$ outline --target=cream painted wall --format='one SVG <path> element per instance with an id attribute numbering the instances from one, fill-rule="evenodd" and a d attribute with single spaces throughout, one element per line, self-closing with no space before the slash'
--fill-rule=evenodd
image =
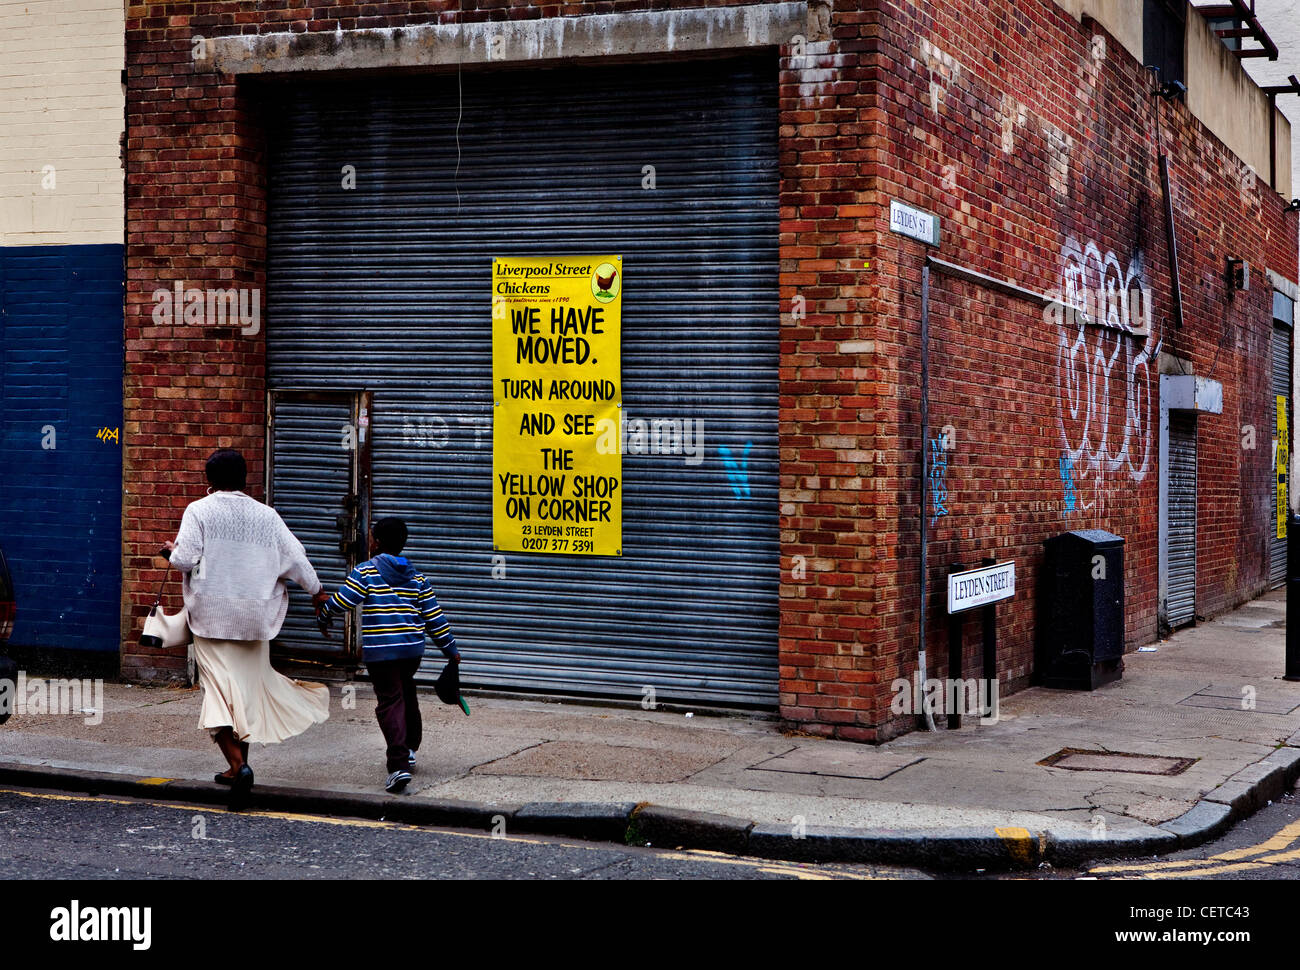
<path id="1" fill-rule="evenodd" d="M 1271 62 L 1265 58 L 1246 58 L 1241 63 L 1257 85 L 1284 85 L 1289 74 L 1300 76 L 1300 0 L 1256 0 L 1255 11 L 1262 25 L 1279 48 L 1279 59 Z M 1300 410 L 1293 403 L 1290 441 L 1289 504 L 1292 510 L 1300 513 L 1300 490 L 1296 484 L 1300 468 L 1300 428 L 1295 427 Z M 1297 140 L 1300 136 L 1297 126 L 1287 121 L 1287 131 L 1279 131 L 1280 140 L 1290 135 L 1282 159 L 1289 159 L 1291 191 L 1284 194 L 1288 197 L 1300 194 L 1300 153 L 1297 149 Z M 1277 102 L 1279 113 L 1292 121 L 1300 121 L 1300 95 L 1278 95 Z M 1300 353 L 1300 340 L 1293 340 L 1292 387 L 1292 402 L 1300 400 L 1300 369 L 1294 357 Z M 1300 271 L 1293 267 L 1271 267 L 1274 271 L 1292 282 L 1299 282 Z M 1255 43 L 1247 40 L 1247 47 Z"/>
<path id="2" fill-rule="evenodd" d="M 1297 71 L 1295 52 L 1300 45 L 1300 0 L 1257 0 L 1256 8 L 1262 22 L 1283 52 L 1278 63 L 1256 58 L 1239 61 L 1209 29 L 1205 19 L 1189 12 L 1186 49 L 1186 78 L 1189 110 L 1265 180 L 1269 170 L 1267 99 L 1257 90 L 1260 84 L 1284 82 L 1286 76 Z M 1140 63 L 1143 56 L 1142 3 L 1138 0 L 1055 0 L 1078 20 L 1087 15 L 1103 26 Z M 1283 173 L 1278 180 L 1278 191 L 1289 197 L 1294 187 L 1300 186 L 1300 154 L 1284 144 L 1279 156 Z M 1276 120 L 1279 141 L 1290 144 L 1293 133 L 1287 118 Z"/>
<path id="3" fill-rule="evenodd" d="M 120 78 L 124 63 L 124 0 L 0 0 L 0 245 L 11 246 L 123 243 L 124 182 L 119 142 L 124 128 L 124 96 Z"/>
<path id="4" fill-rule="evenodd" d="M 1137 61 L 1141 62 L 1143 55 L 1143 28 L 1142 3 L 1138 0 L 1056 0 L 1058 5 L 1070 12 L 1077 21 L 1088 15 L 1105 27 L 1108 33 L 1122 44 Z"/>
<path id="5" fill-rule="evenodd" d="M 1259 179 L 1267 181 L 1270 166 L 1269 145 L 1270 114 L 1268 100 L 1257 84 L 1242 67 L 1240 60 L 1213 32 L 1203 16 L 1188 14 L 1185 47 L 1185 78 L 1188 108 L 1198 119 L 1254 171 Z M 1279 181 L 1284 193 L 1289 189 L 1289 169 Z"/>
<path id="6" fill-rule="evenodd" d="M 1265 58 L 1248 58 L 1241 61 L 1248 74 L 1261 86 L 1285 84 L 1288 76 L 1292 74 L 1300 75 L 1300 0 L 1255 0 L 1256 13 L 1265 29 L 1278 46 L 1280 55 L 1278 61 L 1270 61 Z M 1295 123 L 1300 122 L 1300 95 L 1280 95 L 1277 99 L 1277 108 L 1288 120 L 1290 131 L 1289 149 L 1290 189 L 1286 196 L 1300 195 L 1300 152 L 1296 149 L 1300 131 Z M 1255 41 L 1247 41 L 1247 46 L 1253 46 Z M 1285 131 L 1279 131 L 1281 137 Z"/>

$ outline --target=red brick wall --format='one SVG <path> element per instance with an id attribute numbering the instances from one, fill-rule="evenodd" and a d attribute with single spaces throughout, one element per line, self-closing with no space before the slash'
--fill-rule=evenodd
<path id="1" fill-rule="evenodd" d="M 154 322 L 154 291 L 182 282 L 186 288 L 264 289 L 265 257 L 264 166 L 255 104 L 240 96 L 235 84 L 193 69 L 191 34 L 216 35 L 214 25 L 235 23 L 236 13 L 195 15 L 196 8 L 242 9 L 246 4 L 156 4 L 128 7 L 126 372 L 124 377 L 123 628 L 122 672 L 126 676 L 155 682 L 184 677 L 184 650 L 150 650 L 137 644 L 140 618 L 156 592 L 164 564 L 155 554 L 165 540 L 174 538 L 184 506 L 205 494 L 204 461 L 215 448 L 233 447 L 249 461 L 249 494 L 262 496 L 265 406 L 263 330 L 247 334 L 238 326 L 186 325 L 178 312 L 169 326 Z M 178 576 L 170 574 L 164 606 L 169 612 L 181 608 Z"/>
<path id="2" fill-rule="evenodd" d="M 1258 592 L 1265 581 L 1270 463 L 1267 375 L 1270 306 L 1264 267 L 1295 277 L 1295 220 L 1263 182 L 1244 196 L 1229 171 L 1237 163 L 1179 103 L 1160 107 L 1176 192 L 1186 328 L 1172 330 L 1154 118 L 1147 78 L 1119 44 L 1107 39 L 1101 58 L 1093 24 L 1079 25 L 1049 0 L 927 3 L 843 0 L 835 5 L 830 42 L 783 52 L 781 83 L 781 710 L 808 730 L 860 740 L 886 739 L 916 722 L 890 713 L 891 680 L 915 674 L 918 605 L 919 285 L 924 246 L 888 232 L 888 201 L 895 197 L 941 216 L 941 257 L 1042 291 L 1061 287 L 1068 238 L 1114 253 L 1123 271 L 1135 259 L 1154 298 L 1154 341 L 1224 385 L 1224 414 L 1201 418 L 1200 613 L 1214 613 Z M 151 291 L 174 280 L 260 287 L 264 279 L 264 176 L 255 98 L 190 64 L 190 36 L 576 15 L 703 4 L 631 2 L 540 5 L 490 2 L 284 5 L 154 4 L 128 8 L 128 259 L 124 672 L 150 680 L 180 670 L 181 656 L 146 657 L 134 644 L 133 625 L 159 576 L 151 553 L 174 532 L 182 507 L 203 492 L 202 459 L 218 445 L 243 449 L 260 488 L 264 409 L 263 344 L 233 331 L 153 325 Z M 1130 430 L 1131 452 L 1149 431 L 1150 452 L 1140 481 L 1119 456 L 1130 400 L 1122 366 L 1143 344 L 1130 336 L 1107 338 L 1120 351 L 1109 384 L 1097 384 L 1112 417 L 1103 469 L 1080 468 L 1075 512 L 1064 511 L 1058 327 L 1039 308 L 937 276 L 931 291 L 931 436 L 950 423 L 957 437 L 946 478 L 948 511 L 930 531 L 930 676 L 945 674 L 946 626 L 941 597 L 948 566 L 990 554 L 1016 559 L 1019 593 L 1000 613 L 1000 673 L 1013 689 L 1028 682 L 1035 626 L 1034 588 L 1043 538 L 1067 528 L 1101 527 L 1125 536 L 1128 645 L 1152 641 L 1156 631 L 1158 365 L 1149 365 L 1150 412 Z M 1227 254 L 1250 260 L 1255 289 L 1228 300 L 1221 279 Z M 1258 427 L 1257 451 L 1241 451 L 1240 425 Z M 974 645 L 965 672 L 978 667 Z"/>
<path id="3" fill-rule="evenodd" d="M 124 374 L 122 668 L 124 676 L 150 681 L 174 680 L 184 676 L 185 651 L 150 651 L 138 645 L 139 624 L 164 575 L 156 551 L 175 534 L 184 506 L 204 494 L 203 460 L 218 447 L 238 448 L 249 462 L 249 493 L 262 497 L 265 408 L 265 351 L 262 332 L 246 337 L 239 328 L 155 324 L 153 292 L 181 281 L 188 287 L 263 288 L 265 281 L 265 171 L 256 93 L 193 63 L 193 39 L 244 33 L 368 28 L 440 22 L 506 20 L 643 10 L 666 6 L 646 0 L 538 4 L 490 0 L 451 2 L 319 3 L 309 6 L 271 0 L 129 4 L 126 13 L 127 131 L 127 225 L 126 370 Z M 170 612 L 180 608 L 179 583 L 171 581 L 163 605 Z"/>
<path id="4" fill-rule="evenodd" d="M 891 680 L 915 677 L 918 624 L 920 281 L 926 247 L 887 231 L 893 197 L 941 216 L 940 258 L 1043 292 L 1062 289 L 1068 239 L 1114 257 L 1121 274 L 1134 269 L 1155 297 L 1151 339 L 1086 328 L 1088 349 L 1114 361 L 1108 381 L 1095 369 L 1093 419 L 1075 475 L 1075 508 L 1067 512 L 1060 467 L 1061 455 L 1085 442 L 1058 371 L 1062 337 L 1077 336 L 1030 303 L 937 274 L 931 279 L 930 437 L 951 424 L 957 445 L 948 457 L 946 510 L 929 530 L 929 676 L 947 675 L 946 573 L 953 563 L 976 564 L 985 555 L 1016 559 L 1018 594 L 999 609 L 999 668 L 1004 690 L 1024 685 L 1032 671 L 1038 574 L 1043 538 L 1071 528 L 1103 528 L 1125 537 L 1126 640 L 1130 650 L 1157 637 L 1159 350 L 1191 360 L 1195 373 L 1223 383 L 1224 414 L 1200 418 L 1198 614 L 1211 615 L 1261 592 L 1266 582 L 1271 462 L 1267 382 L 1271 297 L 1267 282 L 1229 298 L 1222 278 L 1226 256 L 1296 277 L 1295 218 L 1263 182 L 1243 190 L 1239 163 L 1180 103 L 1160 106 L 1160 143 L 1171 158 L 1186 326 L 1173 329 L 1152 84 L 1131 56 L 1092 23 L 1079 24 L 1052 3 L 950 2 L 840 4 L 834 18 L 833 79 L 812 96 L 796 70 L 784 74 L 785 105 L 794 124 L 786 140 L 783 298 L 807 297 L 809 317 L 787 321 L 783 346 L 783 552 L 808 557 L 808 580 L 783 583 L 782 710 L 810 730 L 878 741 L 914 725 L 915 717 L 890 715 Z M 978 619 L 967 625 L 966 677 L 979 671 Z M 1257 449 L 1241 449 L 1242 425 L 1258 429 Z M 845 340 L 871 341 L 868 352 L 843 353 Z"/>

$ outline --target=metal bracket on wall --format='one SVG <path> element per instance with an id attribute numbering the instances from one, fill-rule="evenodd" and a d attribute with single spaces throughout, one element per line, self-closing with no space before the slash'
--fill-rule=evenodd
<path id="1" fill-rule="evenodd" d="M 934 257 L 929 257 L 926 262 L 938 272 L 1000 292 L 1006 295 L 1026 300 L 1043 307 L 1051 305 L 1055 301 L 1046 295 L 1019 285 L 1013 282 L 1001 280 L 974 270 Z"/>

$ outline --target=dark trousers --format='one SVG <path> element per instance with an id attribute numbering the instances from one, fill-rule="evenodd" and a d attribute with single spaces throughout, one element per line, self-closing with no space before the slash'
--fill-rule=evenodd
<path id="1" fill-rule="evenodd" d="M 422 739 L 422 724 L 414 678 L 420 664 L 420 657 L 366 663 L 377 698 L 376 716 L 387 745 L 387 771 L 391 772 L 408 769 L 408 750 L 418 750 Z"/>

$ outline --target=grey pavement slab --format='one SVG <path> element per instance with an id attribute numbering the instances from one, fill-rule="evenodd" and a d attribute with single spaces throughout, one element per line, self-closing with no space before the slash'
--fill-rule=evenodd
<path id="1" fill-rule="evenodd" d="M 830 749 L 822 746 L 800 745 L 785 753 L 771 757 L 749 767 L 749 771 L 773 771 L 796 774 L 866 780 L 882 780 L 905 768 L 924 760 L 922 756 L 914 756 L 865 747 L 858 751 L 849 751 L 842 748 Z"/>

